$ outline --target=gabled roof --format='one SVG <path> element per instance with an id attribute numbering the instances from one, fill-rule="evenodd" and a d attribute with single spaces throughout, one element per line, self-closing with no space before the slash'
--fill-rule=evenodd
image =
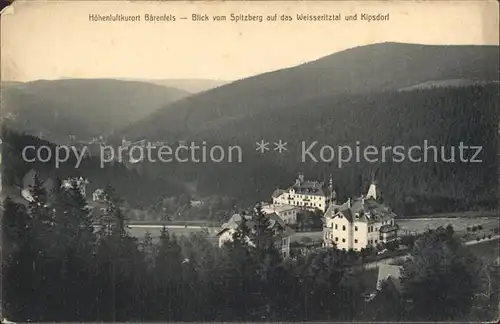
<path id="1" fill-rule="evenodd" d="M 311 195 L 324 196 L 326 195 L 323 186 L 324 188 L 324 183 L 322 182 L 306 180 L 295 184 L 288 189 L 294 189 L 296 193 L 300 194 Z"/>
<path id="2" fill-rule="evenodd" d="M 384 225 L 380 227 L 380 232 L 385 233 L 392 232 L 390 231 L 395 231 L 399 228 L 398 227 L 397 225 L 390 225 L 386 224 L 388 225 Z"/>
<path id="3" fill-rule="evenodd" d="M 389 207 L 373 199 L 368 199 L 361 197 L 360 198 L 352 199 L 341 205 L 330 205 L 325 214 L 325 217 L 336 217 L 340 213 L 346 217 L 351 222 L 355 221 L 362 222 L 378 222 L 392 219 L 396 216 Z M 349 209 L 349 213 L 344 212 Z"/>
<path id="4" fill-rule="evenodd" d="M 249 228 L 253 228 L 255 224 L 252 215 L 244 215 L 237 213 L 231 217 L 229 221 L 221 225 L 221 229 L 216 235 L 219 236 L 228 230 L 235 230 L 239 227 L 242 222 L 243 218 L 245 218 Z M 275 213 L 271 213 L 266 215 L 269 218 L 270 222 L 269 228 L 274 228 L 278 225 L 282 231 L 281 236 L 288 236 L 294 233 L 292 229 Z"/>
<path id="5" fill-rule="evenodd" d="M 280 196 L 285 193 L 286 193 L 286 191 L 281 189 L 277 189 L 273 192 L 272 197 L 272 198 L 276 198 Z"/>
<path id="6" fill-rule="evenodd" d="M 38 175 L 39 178 L 42 183 L 42 187 L 46 190 L 49 191 L 53 189 L 55 185 L 55 181 L 53 179 L 51 175 L 47 176 L 41 173 L 36 171 L 32 169 L 23 177 L 22 184 L 22 189 L 29 189 L 32 185 L 33 187 L 34 183 L 35 175 Z"/>
<path id="7" fill-rule="evenodd" d="M 380 264 L 379 267 L 377 282 L 377 289 L 380 289 L 383 282 L 387 280 L 393 281 L 392 282 L 397 290 L 400 290 L 401 286 L 400 278 L 401 274 L 401 268 L 400 266 L 385 264 Z"/>

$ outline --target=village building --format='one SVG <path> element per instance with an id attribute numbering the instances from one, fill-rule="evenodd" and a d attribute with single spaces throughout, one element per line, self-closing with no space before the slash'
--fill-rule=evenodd
<path id="1" fill-rule="evenodd" d="M 262 211 L 267 214 L 271 214 L 275 213 L 283 220 L 285 224 L 289 225 L 293 225 L 297 224 L 297 216 L 301 209 L 300 207 L 289 205 L 266 204 L 262 204 Z"/>
<path id="2" fill-rule="evenodd" d="M 325 186 L 323 182 L 307 180 L 304 179 L 304 175 L 300 173 L 295 183 L 286 190 L 276 189 L 272 196 L 272 203 L 276 205 L 287 205 L 294 206 L 313 211 L 317 209 L 323 212 L 325 212 L 330 204 L 334 204 L 336 200 L 336 193 L 333 187 L 333 182 L 331 176 L 328 185 Z"/>
<path id="3" fill-rule="evenodd" d="M 105 199 L 105 193 L 103 189 L 99 188 L 95 190 L 92 195 L 92 201 L 97 202 L 103 202 Z"/>
<path id="4" fill-rule="evenodd" d="M 377 284 L 376 289 L 381 290 L 384 282 L 388 281 L 392 281 L 395 287 L 399 290 L 401 289 L 401 282 L 400 280 L 402 267 L 397 265 L 387 264 L 380 264 L 378 267 L 378 271 Z"/>
<path id="5" fill-rule="evenodd" d="M 66 180 L 63 181 L 61 187 L 67 189 L 71 188 L 74 182 L 76 183 L 79 188 L 81 193 L 83 197 L 86 197 L 86 187 L 89 183 L 89 181 L 88 180 L 83 178 L 84 177 L 78 177 L 80 178 L 74 177 L 76 178 L 70 178 Z"/>
<path id="6" fill-rule="evenodd" d="M 375 183 L 372 183 L 366 195 L 353 199 L 349 198 L 346 203 L 339 205 L 331 204 L 325 213 L 324 218 L 323 241 L 325 246 L 335 246 L 339 249 L 347 250 L 351 249 L 359 251 L 363 248 L 371 246 L 375 247 L 379 244 L 385 244 L 393 242 L 397 239 L 397 226 L 395 222 L 396 215 L 390 208 L 379 201 L 380 196 Z"/>
<path id="7" fill-rule="evenodd" d="M 290 255 L 290 239 L 294 232 L 276 213 L 266 215 L 269 217 L 270 223 L 269 227 L 273 229 L 275 246 L 280 252 L 283 258 L 288 258 Z M 253 215 L 245 214 L 241 214 L 234 214 L 229 221 L 223 224 L 217 234 L 219 242 L 219 247 L 221 247 L 227 242 L 231 242 L 233 239 L 233 235 L 241 224 L 244 217 L 245 218 L 247 226 L 252 230 L 255 224 Z M 253 245 L 250 238 L 247 238 L 247 242 L 251 245 Z"/>
<path id="8" fill-rule="evenodd" d="M 373 289 L 365 294 L 365 300 L 372 303 L 383 302 L 384 297 L 381 294 L 384 289 L 386 294 L 388 292 L 398 294 L 400 294 L 402 291 L 401 277 L 402 267 L 397 265 L 381 263 L 378 267 L 378 272 L 375 286 L 373 288 L 369 283 L 369 288 Z"/>

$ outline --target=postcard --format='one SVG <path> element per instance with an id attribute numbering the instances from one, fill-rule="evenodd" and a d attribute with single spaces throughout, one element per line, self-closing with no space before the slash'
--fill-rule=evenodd
<path id="1" fill-rule="evenodd" d="M 499 15 L 496 1 L 14 1 L 1 12 L 1 112 L 2 322 L 403 322 L 497 322 L 500 302 L 499 213 Z"/>

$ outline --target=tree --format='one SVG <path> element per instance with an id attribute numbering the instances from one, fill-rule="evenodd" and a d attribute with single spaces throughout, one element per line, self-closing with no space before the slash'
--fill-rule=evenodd
<path id="1" fill-rule="evenodd" d="M 36 285 L 36 273 L 33 267 L 38 250 L 34 241 L 32 222 L 30 217 L 23 206 L 15 203 L 8 197 L 3 203 L 2 228 L 3 237 L 2 248 L 2 305 L 4 316 L 17 321 L 25 321 L 30 318 L 35 318 L 34 312 L 37 301 L 37 297 L 32 290 Z"/>
<path id="2" fill-rule="evenodd" d="M 411 319 L 422 320 L 450 320 L 462 318 L 470 309 L 472 297 L 478 285 L 476 277 L 477 269 L 477 260 L 460 242 L 449 229 L 439 228 L 435 230 L 428 230 L 416 241 L 410 257 L 404 264 L 401 279 L 404 289 L 404 296 L 412 305 L 409 313 Z"/>

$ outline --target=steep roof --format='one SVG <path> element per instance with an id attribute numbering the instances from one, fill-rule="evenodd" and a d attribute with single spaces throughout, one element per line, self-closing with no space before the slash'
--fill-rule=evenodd
<path id="1" fill-rule="evenodd" d="M 281 189 L 277 189 L 273 192 L 272 197 L 272 198 L 276 198 L 285 193 L 286 193 L 286 191 Z"/>
<path id="2" fill-rule="evenodd" d="M 401 268 L 400 266 L 385 264 L 380 264 L 379 267 L 377 282 L 377 289 L 380 289 L 383 282 L 387 280 L 391 280 L 394 285 L 396 289 L 400 290 L 401 286 L 400 278 L 401 274 Z"/>
<path id="3" fill-rule="evenodd" d="M 296 193 L 300 194 L 313 195 L 321 196 L 325 196 L 324 183 L 322 182 L 306 180 L 304 181 L 298 182 L 293 185 L 290 189 L 294 189 Z"/>
<path id="4" fill-rule="evenodd" d="M 364 222 L 378 222 L 393 219 L 396 215 L 389 207 L 373 199 L 369 199 L 361 197 L 359 198 L 352 199 L 341 205 L 330 205 L 325 214 L 325 217 L 334 217 L 340 213 L 346 217 L 351 222 L 355 221 Z M 345 213 L 348 209 L 349 213 Z"/>
<path id="5" fill-rule="evenodd" d="M 38 175 L 39 178 L 42 183 L 42 187 L 46 190 L 49 191 L 53 189 L 55 185 L 55 182 L 52 175 L 45 175 L 32 169 L 23 177 L 22 184 L 23 189 L 29 189 L 32 185 L 33 187 L 34 183 L 35 175 Z"/>
<path id="6" fill-rule="evenodd" d="M 389 225 L 387 224 L 380 227 L 380 232 L 382 233 L 386 233 L 397 230 L 398 228 L 398 226 L 396 225 Z"/>
<path id="7" fill-rule="evenodd" d="M 255 226 L 255 222 L 253 219 L 252 215 L 244 215 L 237 213 L 230 218 L 228 222 L 222 224 L 221 229 L 217 234 L 217 237 L 223 233 L 228 230 L 235 230 L 239 227 L 245 217 L 247 224 L 248 228 L 252 228 Z M 278 225 L 281 229 L 280 236 L 288 236 L 294 233 L 292 229 L 288 226 L 284 222 L 276 213 L 272 213 L 265 215 L 269 218 L 270 222 L 269 228 L 274 228 Z"/>

